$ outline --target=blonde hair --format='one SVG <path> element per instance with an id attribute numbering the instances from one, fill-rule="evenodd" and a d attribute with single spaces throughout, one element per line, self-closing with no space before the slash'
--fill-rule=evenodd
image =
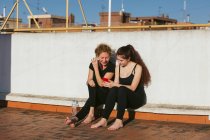
<path id="1" fill-rule="evenodd" d="M 96 47 L 95 52 L 96 56 L 98 56 L 103 52 L 107 52 L 111 57 L 111 49 L 109 45 L 102 43 L 100 44 Z"/>

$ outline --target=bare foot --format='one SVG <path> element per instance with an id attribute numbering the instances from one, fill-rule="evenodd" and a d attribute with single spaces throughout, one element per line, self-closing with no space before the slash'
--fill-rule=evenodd
<path id="1" fill-rule="evenodd" d="M 75 124 L 78 120 L 79 119 L 75 116 L 70 117 L 72 118 L 66 117 L 65 122 L 66 125 L 68 125 L 73 128 L 74 126 L 75 128 Z"/>
<path id="2" fill-rule="evenodd" d="M 94 119 L 95 121 L 95 119 L 94 115 L 88 115 L 82 123 L 87 124 L 91 123 Z"/>
<path id="3" fill-rule="evenodd" d="M 95 124 L 91 125 L 91 128 L 93 128 L 106 127 L 107 125 L 107 120 L 104 118 L 103 117 L 100 121 Z"/>
<path id="4" fill-rule="evenodd" d="M 71 122 L 70 118 L 68 117 L 67 116 L 64 122 L 64 124 L 69 125 Z"/>
<path id="5" fill-rule="evenodd" d="M 72 128 L 75 128 L 75 123 L 71 123 L 69 126 Z"/>
<path id="6" fill-rule="evenodd" d="M 123 127 L 123 124 L 122 120 L 118 119 L 116 119 L 114 123 L 107 129 L 110 130 L 117 130 Z"/>

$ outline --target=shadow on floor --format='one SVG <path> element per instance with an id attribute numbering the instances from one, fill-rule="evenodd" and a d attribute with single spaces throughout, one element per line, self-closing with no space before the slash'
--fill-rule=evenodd
<path id="1" fill-rule="evenodd" d="M 4 108 L 7 107 L 8 101 L 2 100 L 0 100 L 0 108 Z"/>

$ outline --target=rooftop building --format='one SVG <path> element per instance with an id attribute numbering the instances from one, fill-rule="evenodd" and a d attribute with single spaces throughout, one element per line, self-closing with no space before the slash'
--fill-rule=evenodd
<path id="1" fill-rule="evenodd" d="M 111 24 L 114 25 L 119 25 L 123 23 L 129 23 L 129 19 L 131 14 L 130 13 L 122 12 L 112 12 L 111 15 Z M 99 12 L 100 18 L 100 26 L 107 26 L 108 24 L 108 12 L 101 12 L 100 14 Z"/>
<path id="2" fill-rule="evenodd" d="M 12 29 L 16 28 L 16 24 L 17 20 L 16 18 L 9 18 L 5 26 L 5 28 L 9 28 Z M 6 19 L 6 17 L 0 16 L 0 27 L 1 27 Z M 18 19 L 18 23 L 21 24 L 22 23 L 22 19 Z"/>
<path id="3" fill-rule="evenodd" d="M 140 17 L 130 17 L 130 22 L 135 23 L 141 23 L 143 25 L 164 25 L 177 24 L 177 20 L 176 19 L 172 19 L 168 17 L 170 16 L 166 16 L 162 15 L 164 16 L 156 16 Z"/>
<path id="4" fill-rule="evenodd" d="M 62 16 L 58 16 L 49 14 L 46 14 L 42 15 L 35 15 L 33 16 L 37 22 L 38 23 L 40 27 L 44 28 L 59 27 L 65 27 L 66 23 L 66 18 Z M 28 16 L 28 26 L 30 27 L 34 27 L 36 26 L 34 21 L 32 17 L 32 16 Z M 69 17 L 69 25 L 73 25 L 75 21 L 75 18 L 73 14 L 70 14 Z"/>
<path id="5" fill-rule="evenodd" d="M 156 16 L 140 17 L 131 17 L 131 15 L 130 13 L 119 11 L 121 12 L 112 12 L 111 15 L 111 24 L 114 25 L 120 25 L 129 23 L 137 23 L 141 25 L 161 25 L 176 24 L 178 20 L 169 18 L 169 16 L 161 15 L 163 16 Z M 106 26 L 108 23 L 108 12 L 101 12 L 100 14 L 99 12 L 100 18 L 100 25 L 102 26 Z M 130 24 L 132 25 L 134 24 Z"/>

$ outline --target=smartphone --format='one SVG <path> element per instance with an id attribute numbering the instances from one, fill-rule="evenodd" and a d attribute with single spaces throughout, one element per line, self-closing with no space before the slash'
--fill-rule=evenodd
<path id="1" fill-rule="evenodd" d="M 104 82 L 108 82 L 110 81 L 106 78 L 102 78 Z"/>

